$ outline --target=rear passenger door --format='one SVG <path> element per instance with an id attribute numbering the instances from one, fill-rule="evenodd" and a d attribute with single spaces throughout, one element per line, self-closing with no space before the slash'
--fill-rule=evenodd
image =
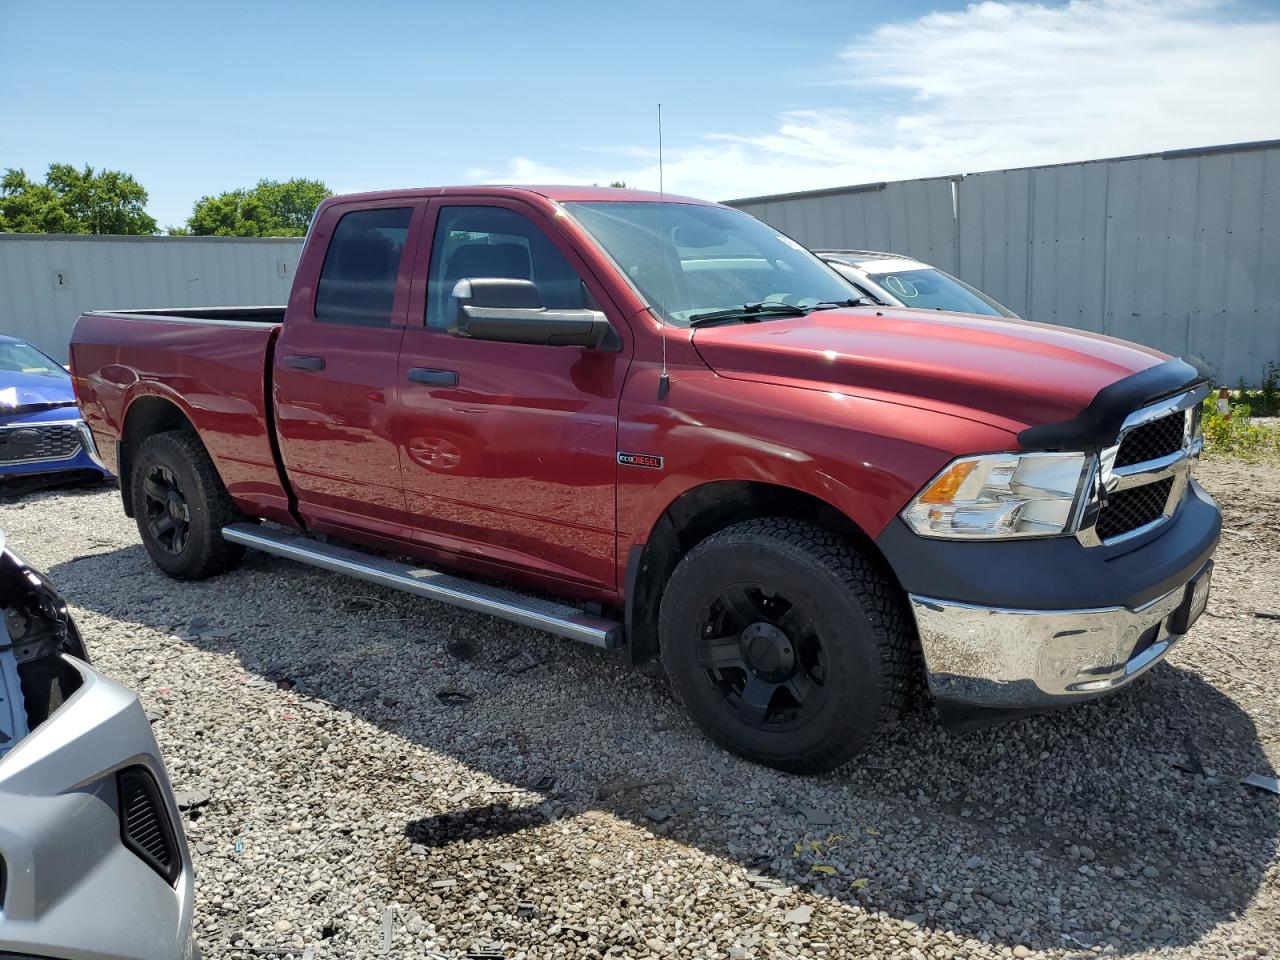
<path id="1" fill-rule="evenodd" d="M 343 533 L 358 531 L 400 538 L 406 533 L 406 513 L 393 422 L 397 360 L 403 334 L 409 285 L 405 262 L 414 219 L 426 206 L 420 203 L 385 201 L 327 206 L 313 229 L 311 246 L 323 260 L 316 284 L 295 288 L 283 330 L 275 346 L 273 372 L 274 409 L 281 456 L 304 519 L 316 530 Z"/>

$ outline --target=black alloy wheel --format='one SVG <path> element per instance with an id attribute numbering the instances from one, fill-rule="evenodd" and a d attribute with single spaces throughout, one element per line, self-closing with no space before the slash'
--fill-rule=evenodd
<path id="1" fill-rule="evenodd" d="M 658 618 L 662 661 L 675 694 L 704 732 L 722 745 L 748 759 L 791 772 L 814 773 L 832 770 L 866 748 L 897 714 L 915 670 L 914 637 L 904 596 L 878 563 L 848 537 L 804 520 L 780 517 L 743 520 L 708 536 L 683 556 L 665 585 Z"/>
<path id="2" fill-rule="evenodd" d="M 143 489 L 146 509 L 146 521 L 153 540 L 167 552 L 174 555 L 181 554 L 188 546 L 190 531 L 190 509 L 180 484 L 173 471 L 163 464 L 154 464 L 144 479 Z"/>
<path id="3" fill-rule="evenodd" d="M 735 583 L 718 592 L 699 623 L 698 661 L 709 683 L 720 693 L 724 707 L 743 723 L 754 728 L 782 731 L 804 723 L 822 706 L 827 668 L 822 643 L 811 618 L 793 601 L 758 584 Z"/>
<path id="4" fill-rule="evenodd" d="M 128 460 L 130 479 L 126 492 L 144 546 L 153 562 L 168 575 L 180 579 L 202 579 L 233 568 L 243 555 L 244 548 L 223 539 L 221 531 L 226 525 L 245 521 L 230 496 L 199 437 L 190 431 L 178 430 L 154 434 L 130 446 Z"/>

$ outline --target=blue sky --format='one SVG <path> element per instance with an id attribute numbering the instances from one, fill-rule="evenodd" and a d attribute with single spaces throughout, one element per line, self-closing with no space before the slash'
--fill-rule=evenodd
<path id="1" fill-rule="evenodd" d="M 496 3 L 71 3 L 0 0 L 0 167 L 20 166 L 35 174 L 55 160 L 117 168 L 133 173 L 151 192 L 150 210 L 163 226 L 183 221 L 197 197 L 269 178 L 319 177 L 337 191 L 479 181 L 626 181 L 656 188 L 655 103 L 663 102 L 667 189 L 714 199 L 1280 136 L 1280 12 L 1274 3 L 1203 0 L 1077 0 L 1073 3 L 780 2 L 776 0 L 628 5 Z"/>

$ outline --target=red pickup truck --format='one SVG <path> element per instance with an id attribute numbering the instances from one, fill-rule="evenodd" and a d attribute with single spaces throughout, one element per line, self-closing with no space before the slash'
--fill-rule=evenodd
<path id="1" fill-rule="evenodd" d="M 606 647 L 626 645 L 636 661 L 660 656 L 676 693 L 708 735 L 748 758 L 797 772 L 832 769 L 866 746 L 925 677 L 944 722 L 960 727 L 1090 698 L 1120 687 L 1162 658 L 1204 609 L 1221 517 L 1192 476 L 1207 372 L 1198 364 L 1103 336 L 1020 321 L 866 305 L 829 266 L 761 221 L 721 205 L 637 191 L 572 187 L 448 187 L 333 197 L 316 211 L 287 307 L 88 312 L 79 319 L 70 349 L 81 412 L 156 565 L 175 578 L 204 578 L 234 566 L 245 548 L 258 549 Z"/>

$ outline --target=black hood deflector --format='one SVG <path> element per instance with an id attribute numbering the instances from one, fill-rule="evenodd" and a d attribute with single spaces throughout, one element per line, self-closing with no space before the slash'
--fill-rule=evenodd
<path id="1" fill-rule="evenodd" d="M 1184 392 L 1209 379 L 1210 371 L 1198 357 L 1172 359 L 1115 382 L 1100 390 L 1083 410 L 1071 420 L 1028 427 L 1018 434 L 1018 442 L 1024 449 L 1041 450 L 1099 450 L 1114 444 L 1125 419 L 1137 409 L 1173 395 Z"/>

